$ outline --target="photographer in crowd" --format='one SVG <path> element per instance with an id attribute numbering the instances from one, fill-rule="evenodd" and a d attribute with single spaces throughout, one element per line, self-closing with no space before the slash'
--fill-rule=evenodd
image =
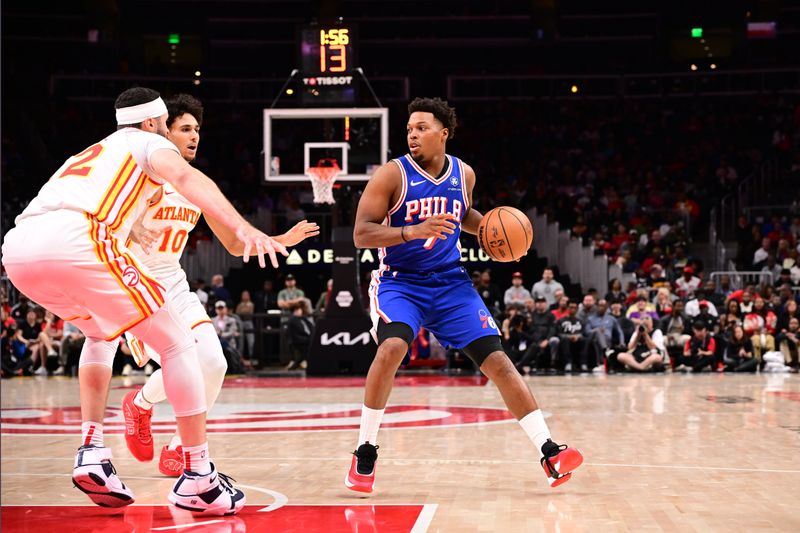
<path id="1" fill-rule="evenodd" d="M 641 319 L 640 323 L 629 340 L 627 352 L 620 353 L 617 357 L 618 363 L 624 364 L 626 368 L 642 372 L 652 370 L 656 371 L 664 369 L 665 353 L 663 335 L 660 330 L 654 330 L 652 317 L 644 315 Z"/>

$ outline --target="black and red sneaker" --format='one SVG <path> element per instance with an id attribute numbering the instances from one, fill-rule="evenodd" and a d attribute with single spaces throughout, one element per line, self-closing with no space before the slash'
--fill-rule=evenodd
<path id="1" fill-rule="evenodd" d="M 541 460 L 541 464 L 547 477 L 549 485 L 554 488 L 566 482 L 571 478 L 572 472 L 582 464 L 583 460 L 583 456 L 577 449 L 568 447 L 567 445 L 558 445 L 549 439 L 542 447 L 542 452 L 544 455 Z"/>
<path id="2" fill-rule="evenodd" d="M 370 493 L 373 491 L 375 479 L 375 463 L 377 459 L 377 449 L 380 448 L 367 442 L 363 444 L 354 452 L 349 471 L 345 479 L 345 485 L 351 490 L 366 493 Z"/>

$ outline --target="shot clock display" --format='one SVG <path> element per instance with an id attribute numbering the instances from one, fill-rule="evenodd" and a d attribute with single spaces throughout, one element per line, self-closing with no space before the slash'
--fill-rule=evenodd
<path id="1" fill-rule="evenodd" d="M 299 32 L 300 76 L 305 89 L 302 101 L 309 103 L 347 103 L 355 100 L 355 80 L 353 73 L 356 67 L 355 28 L 351 26 L 335 25 L 313 25 L 301 27 Z"/>

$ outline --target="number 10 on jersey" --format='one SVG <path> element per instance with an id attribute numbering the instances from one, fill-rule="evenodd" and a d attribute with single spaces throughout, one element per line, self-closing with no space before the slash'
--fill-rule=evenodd
<path id="1" fill-rule="evenodd" d="M 174 253 L 180 253 L 185 245 L 188 236 L 188 232 L 186 230 L 182 229 L 174 233 L 174 238 L 173 236 L 173 228 L 169 228 L 164 231 L 163 240 L 158 250 L 160 252 L 166 252 L 170 251 Z"/>

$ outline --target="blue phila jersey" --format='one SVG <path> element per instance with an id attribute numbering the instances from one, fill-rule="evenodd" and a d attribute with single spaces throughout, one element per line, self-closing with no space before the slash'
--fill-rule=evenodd
<path id="1" fill-rule="evenodd" d="M 466 186 L 464 179 L 464 165 L 457 157 L 446 155 L 446 168 L 439 178 L 430 175 L 424 170 L 408 154 L 400 158 L 391 161 L 400 168 L 402 176 L 402 189 L 399 199 L 387 214 L 384 224 L 395 227 L 416 225 L 437 214 L 452 213 L 458 221 L 454 234 L 450 235 L 444 240 L 431 238 L 426 240 L 419 239 L 386 248 L 379 249 L 382 271 L 396 269 L 417 272 L 431 272 L 458 265 L 461 259 L 461 248 L 459 240 L 461 229 L 460 223 L 469 208 Z"/>

